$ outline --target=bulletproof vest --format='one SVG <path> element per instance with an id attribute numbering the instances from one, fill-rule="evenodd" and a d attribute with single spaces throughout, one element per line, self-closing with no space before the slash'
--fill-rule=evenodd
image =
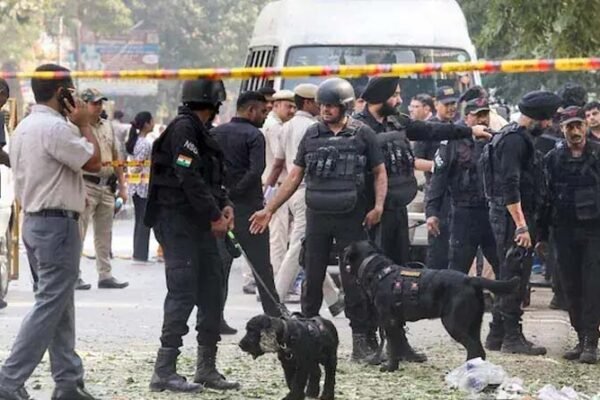
<path id="1" fill-rule="evenodd" d="M 305 159 L 306 167 L 305 173 L 306 179 L 306 201 L 307 207 L 316 212 L 329 213 L 346 213 L 352 211 L 356 206 L 359 195 L 364 188 L 366 160 L 365 156 L 359 153 L 356 135 L 357 130 L 362 124 L 357 121 L 351 120 L 345 132 L 329 137 L 319 137 L 320 124 L 314 125 L 314 131 L 309 130 L 305 141 L 306 151 Z"/>
<path id="2" fill-rule="evenodd" d="M 149 188 L 149 201 L 148 208 L 156 211 L 155 206 L 167 195 L 170 199 L 169 204 L 177 203 L 179 198 L 182 205 L 186 203 L 186 198 L 174 168 L 173 161 L 177 155 L 172 153 L 172 146 L 171 141 L 176 124 L 180 121 L 186 120 L 193 125 L 199 139 L 198 149 L 201 154 L 200 161 L 194 168 L 198 168 L 200 176 L 211 189 L 213 195 L 218 199 L 224 198 L 225 192 L 222 185 L 222 180 L 224 173 L 223 155 L 217 143 L 209 135 L 204 126 L 190 115 L 180 114 L 169 124 L 161 136 L 154 142 L 152 150 L 152 158 Z M 147 217 L 152 218 L 152 212 L 146 212 Z"/>
<path id="3" fill-rule="evenodd" d="M 485 196 L 483 190 L 482 175 L 479 166 L 479 161 L 485 145 L 480 141 L 475 141 L 471 139 L 455 141 L 452 148 L 453 167 L 448 176 L 452 202 L 455 206 L 468 207 L 476 207 L 485 206 L 486 202 Z"/>
<path id="4" fill-rule="evenodd" d="M 522 209 L 530 213 L 534 213 L 538 211 L 543 201 L 546 188 L 544 183 L 545 181 L 542 164 L 543 155 L 535 149 L 534 144 L 530 137 L 527 135 L 519 133 L 522 129 L 515 123 L 511 123 L 500 130 L 484 148 L 480 159 L 483 169 L 484 190 L 486 198 L 491 205 L 501 206 L 505 206 L 503 195 L 500 189 L 503 185 L 499 167 L 501 157 L 499 150 L 503 141 L 508 135 L 515 134 L 520 134 L 523 139 L 527 144 L 530 153 L 521 161 L 520 192 Z"/>
<path id="5" fill-rule="evenodd" d="M 417 182 L 414 173 L 414 155 L 409 141 L 404 130 L 401 131 L 388 131 L 377 134 L 377 140 L 384 156 L 385 165 L 388 177 L 388 190 L 386 200 L 386 208 L 393 208 L 404 207 L 410 203 L 415 197 L 418 191 Z"/>
<path id="6" fill-rule="evenodd" d="M 598 155 L 598 146 L 593 146 L 592 150 L 586 149 L 582 157 L 578 158 L 571 157 L 567 146 L 562 144 L 551 157 L 551 161 L 547 167 L 551 169 L 550 176 L 549 189 L 554 219 L 560 221 L 587 221 L 600 219 L 600 165 Z M 588 143 L 588 148 L 592 145 Z"/>

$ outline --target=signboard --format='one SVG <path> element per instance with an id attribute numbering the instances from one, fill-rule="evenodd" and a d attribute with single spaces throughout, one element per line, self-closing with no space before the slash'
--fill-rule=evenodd
<path id="1" fill-rule="evenodd" d="M 124 70 L 147 69 L 158 69 L 159 63 L 159 37 L 157 32 L 153 30 L 134 29 L 117 36 L 106 37 L 98 35 L 82 26 L 81 33 L 81 70 Z M 153 96 L 157 94 L 158 81 L 146 80 L 81 80 L 79 84 L 81 89 L 92 87 L 99 90 L 108 97 L 128 95 L 135 96 Z"/>

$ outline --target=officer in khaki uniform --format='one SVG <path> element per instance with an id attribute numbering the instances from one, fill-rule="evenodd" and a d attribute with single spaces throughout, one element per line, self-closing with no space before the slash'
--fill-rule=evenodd
<path id="1" fill-rule="evenodd" d="M 99 117 L 103 109 L 103 102 L 108 99 L 95 89 L 86 89 L 81 95 L 82 100 L 86 103 L 95 123 L 92 124 L 92 131 L 98 141 L 103 165 L 101 170 L 97 173 L 85 173 L 83 176 L 86 188 L 86 206 L 79 222 L 82 240 L 85 240 L 89 221 L 92 217 L 97 270 L 99 275 L 98 288 L 105 289 L 120 289 L 128 286 L 128 282 L 120 282 L 112 276 L 112 269 L 110 261 L 110 256 L 115 199 L 110 185 L 116 178 L 119 186 L 119 195 L 124 201 L 128 200 L 124 179 L 122 167 L 116 167 L 106 164 L 119 159 L 118 147 L 112 127 L 110 122 Z M 80 290 L 90 289 L 92 285 L 86 284 L 80 277 L 76 287 Z"/>

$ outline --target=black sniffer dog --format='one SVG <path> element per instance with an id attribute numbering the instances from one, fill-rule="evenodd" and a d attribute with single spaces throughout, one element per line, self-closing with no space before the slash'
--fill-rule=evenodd
<path id="1" fill-rule="evenodd" d="M 401 345 L 405 340 L 404 322 L 426 319 L 441 318 L 443 325 L 452 338 L 464 346 L 467 351 L 467 360 L 479 357 L 485 360 L 486 354 L 481 342 L 480 333 L 484 309 L 483 289 L 487 289 L 496 294 L 506 294 L 518 290 L 520 280 L 516 278 L 509 281 L 496 281 L 478 277 L 470 277 L 460 272 L 449 270 L 411 269 L 394 265 L 393 261 L 383 255 L 375 245 L 367 241 L 360 241 L 352 244 L 345 249 L 344 258 L 349 273 L 356 278 L 376 310 L 380 326 L 384 329 L 388 342 L 388 363 L 382 367 L 382 371 L 396 371 L 401 357 L 399 351 Z"/>
<path id="2" fill-rule="evenodd" d="M 306 397 L 317 398 L 319 394 L 321 373 L 320 364 L 324 366 L 325 376 L 321 400 L 334 400 L 335 379 L 337 364 L 337 350 L 339 343 L 337 331 L 332 322 L 321 317 L 303 318 L 299 315 L 295 315 L 291 318 L 275 318 L 263 314 L 252 318 L 246 325 L 246 333 L 239 345 L 242 350 L 256 358 L 266 353 L 277 353 L 283 369 L 287 385 L 290 391 L 284 400 L 300 400 Z"/>

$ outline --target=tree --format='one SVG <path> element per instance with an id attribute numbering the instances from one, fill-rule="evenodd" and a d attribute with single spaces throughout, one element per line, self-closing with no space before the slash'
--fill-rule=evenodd
<path id="1" fill-rule="evenodd" d="M 481 58 L 493 59 L 542 58 L 584 57 L 597 55 L 600 51 L 600 38 L 593 29 L 600 15 L 600 1 L 593 0 L 487 0 L 484 8 L 481 0 L 458 0 L 465 14 L 469 28 Z M 499 93 L 514 102 L 525 92 L 542 87 L 554 90 L 568 81 L 580 82 L 591 90 L 598 90 L 597 73 L 533 73 L 531 74 L 497 74 L 484 76 L 484 82 L 487 86 L 500 88 Z"/>

